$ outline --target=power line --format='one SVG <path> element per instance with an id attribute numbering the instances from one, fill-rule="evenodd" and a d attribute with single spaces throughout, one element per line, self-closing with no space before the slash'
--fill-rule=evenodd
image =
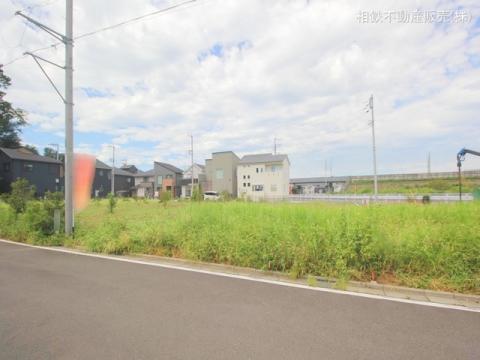
<path id="1" fill-rule="evenodd" d="M 144 19 L 172 11 L 183 6 L 197 2 L 199 0 L 189 0 L 176 4 L 145 14 L 126 20 L 116 24 L 111 25 L 89 32 L 79 35 L 72 40 L 76 40 L 88 37 L 96 34 L 102 32 L 110 30 L 132 23 L 137 22 Z M 38 48 L 28 52 L 34 53 L 57 47 L 57 46 L 62 44 L 62 42 L 57 42 L 44 47 Z M 17 61 L 26 57 L 26 55 L 24 54 L 4 64 L 4 68 L 5 67 Z"/>

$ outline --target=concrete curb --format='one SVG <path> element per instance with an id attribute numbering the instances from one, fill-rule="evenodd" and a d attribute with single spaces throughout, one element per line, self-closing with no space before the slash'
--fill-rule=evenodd
<path id="1" fill-rule="evenodd" d="M 462 306 L 472 308 L 480 309 L 480 296 L 476 295 L 464 294 L 413 288 L 370 282 L 348 281 L 343 287 L 337 287 L 337 279 L 330 279 L 316 276 L 316 287 L 330 288 L 342 291 L 354 292 L 366 294 L 386 296 L 387 297 L 428 302 L 440 304 Z M 199 262 L 182 259 L 159 256 L 138 254 L 134 254 L 127 257 L 157 262 L 180 265 L 186 267 L 220 272 L 237 275 L 243 275 L 258 278 L 275 280 L 279 281 L 304 285 L 308 285 L 307 278 L 292 279 L 288 274 L 274 271 L 265 271 L 251 268 L 247 268 L 221 264 Z"/>

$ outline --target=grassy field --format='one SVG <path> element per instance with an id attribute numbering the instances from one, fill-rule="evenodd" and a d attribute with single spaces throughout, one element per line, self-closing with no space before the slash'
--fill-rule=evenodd
<path id="1" fill-rule="evenodd" d="M 378 182 L 379 193 L 386 194 L 422 195 L 436 193 L 458 193 L 458 179 L 423 179 L 421 180 L 383 180 Z M 356 180 L 347 185 L 346 193 L 355 194 L 368 194 L 373 193 L 373 180 Z M 476 188 L 480 188 L 480 178 L 471 177 L 473 178 L 464 178 L 462 181 L 463 192 L 473 192 Z"/>
<path id="2" fill-rule="evenodd" d="M 395 204 L 368 206 L 342 205 L 313 203 L 307 204 L 276 204 L 235 202 L 217 203 L 170 202 L 166 207 L 157 201 L 119 200 L 113 215 L 109 213 L 106 201 L 95 201 L 76 218 L 76 239 L 65 239 L 65 245 L 85 248 L 92 251 L 116 254 L 144 253 L 287 272 L 296 277 L 310 274 L 341 279 L 370 280 L 374 271 L 378 281 L 414 287 L 474 293 L 480 294 L 480 203 L 446 204 Z M 46 237 L 30 230 L 23 214 L 15 221 L 7 206 L 3 204 L 0 208 L 0 235 L 22 241 L 41 243 L 64 243 L 63 237 Z"/>

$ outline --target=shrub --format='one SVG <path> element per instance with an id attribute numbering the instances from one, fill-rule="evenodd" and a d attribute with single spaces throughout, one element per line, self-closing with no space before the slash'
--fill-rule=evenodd
<path id="1" fill-rule="evenodd" d="M 203 199 L 203 194 L 202 190 L 201 185 L 196 185 L 198 186 L 194 186 L 191 197 L 192 201 L 202 201 Z"/>
<path id="2" fill-rule="evenodd" d="M 113 193 L 109 193 L 107 197 L 108 199 L 108 204 L 109 212 L 112 213 L 113 213 L 115 208 L 117 204 L 117 200 L 114 194 Z"/>
<path id="3" fill-rule="evenodd" d="M 231 194 L 227 191 L 225 191 L 225 190 L 221 192 L 220 197 L 222 201 L 230 201 L 232 198 Z"/>
<path id="4" fill-rule="evenodd" d="M 160 203 L 162 203 L 165 208 L 170 200 L 171 200 L 172 196 L 170 191 L 161 191 L 160 194 L 159 199 Z"/>
<path id="5" fill-rule="evenodd" d="M 11 190 L 10 194 L 6 197 L 5 201 L 10 205 L 16 214 L 25 212 L 28 202 L 33 199 L 35 191 L 35 187 L 30 185 L 26 179 L 21 178 L 17 180 L 11 184 Z"/>

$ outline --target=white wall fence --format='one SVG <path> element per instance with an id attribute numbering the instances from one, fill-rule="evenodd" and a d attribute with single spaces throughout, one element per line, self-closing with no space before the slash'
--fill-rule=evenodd
<path id="1" fill-rule="evenodd" d="M 376 201 L 373 195 L 333 194 L 297 194 L 295 195 L 289 195 L 288 200 L 291 202 L 324 201 L 329 202 L 345 202 L 361 204 L 365 204 Z M 402 202 L 422 202 L 423 198 L 423 195 L 412 196 L 399 194 L 382 194 L 377 197 L 377 202 L 387 203 Z M 459 201 L 459 194 L 430 194 L 429 196 L 431 202 L 455 202 Z M 469 193 L 464 193 L 462 196 L 462 201 L 473 201 L 473 195 Z"/>

